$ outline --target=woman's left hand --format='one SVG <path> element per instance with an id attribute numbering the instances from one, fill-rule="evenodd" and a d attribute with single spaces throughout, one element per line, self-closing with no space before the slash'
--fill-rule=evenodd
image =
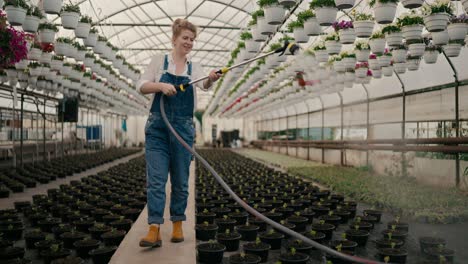
<path id="1" fill-rule="evenodd" d="M 217 73 L 216 74 L 217 70 L 212 70 L 209 75 L 209 79 L 213 82 L 217 81 L 221 76 L 223 74 Z"/>

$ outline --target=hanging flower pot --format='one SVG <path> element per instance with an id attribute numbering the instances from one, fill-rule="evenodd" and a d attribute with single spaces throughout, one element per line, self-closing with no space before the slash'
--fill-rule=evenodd
<path id="1" fill-rule="evenodd" d="M 29 71 L 30 76 L 38 76 L 40 75 L 42 71 L 42 67 L 40 63 L 36 62 L 32 62 L 28 65 Z"/>
<path id="2" fill-rule="evenodd" d="M 39 60 L 39 62 L 47 64 L 50 64 L 51 63 L 52 55 L 53 57 L 52 53 L 48 52 L 42 52 L 42 54 Z"/>
<path id="3" fill-rule="evenodd" d="M 397 46 L 401 45 L 403 40 L 403 36 L 398 27 L 394 26 L 386 26 L 382 31 L 384 34 L 385 32 L 385 38 L 388 46 Z M 396 30 L 389 32 L 387 32 L 384 30 L 388 28 L 391 27 Z M 396 31 L 397 30 L 399 31 Z"/>
<path id="4" fill-rule="evenodd" d="M 309 41 L 309 37 L 306 33 L 304 28 L 294 28 L 293 34 L 294 36 L 295 41 L 298 43 L 307 43 Z"/>
<path id="5" fill-rule="evenodd" d="M 88 36 L 90 32 L 92 20 L 89 16 L 84 16 L 80 18 L 80 19 L 75 30 L 75 35 L 77 38 L 86 39 Z"/>
<path id="6" fill-rule="evenodd" d="M 34 47 L 29 51 L 28 55 L 28 59 L 31 60 L 39 60 L 41 56 L 42 52 L 41 48 L 39 47 L 41 46 L 36 46 Z"/>
<path id="7" fill-rule="evenodd" d="M 38 29 L 40 18 L 31 14 L 32 15 L 27 15 L 22 25 L 22 27 L 25 32 L 32 33 L 36 33 Z"/>
<path id="8" fill-rule="evenodd" d="M 450 41 L 449 44 L 445 45 L 442 47 L 445 53 L 448 57 L 458 57 L 461 51 L 462 45 L 461 43 L 458 43 L 454 41 Z"/>
<path id="9" fill-rule="evenodd" d="M 406 49 L 396 49 L 392 51 L 392 58 L 395 63 L 404 63 L 406 61 L 406 57 L 407 53 Z"/>
<path id="10" fill-rule="evenodd" d="M 468 25 L 465 23 L 453 23 L 449 25 L 448 24 L 447 30 L 449 37 L 450 40 L 464 40 L 468 32 Z"/>
<path id="11" fill-rule="evenodd" d="M 62 7 L 63 0 L 43 0 L 43 5 L 44 11 L 48 14 L 59 14 Z"/>
<path id="12" fill-rule="evenodd" d="M 347 71 L 345 74 L 345 83 L 350 83 L 354 82 L 356 78 L 355 74 L 354 69 L 350 71 Z"/>
<path id="13" fill-rule="evenodd" d="M 257 53 L 260 47 L 261 42 L 257 42 L 252 39 L 247 39 L 249 40 L 245 40 L 245 44 L 247 52 L 253 53 Z"/>
<path id="14" fill-rule="evenodd" d="M 340 43 L 345 44 L 351 44 L 355 42 L 356 36 L 353 28 L 349 28 L 347 29 L 343 29 L 339 30 L 340 42 Z"/>
<path id="15" fill-rule="evenodd" d="M 448 43 L 449 41 L 449 36 L 447 31 L 441 31 L 439 32 L 432 32 L 430 33 L 432 37 L 432 44 L 435 45 L 444 45 Z"/>
<path id="16" fill-rule="evenodd" d="M 375 59 L 375 55 L 369 55 L 374 57 L 373 59 L 371 58 L 370 57 L 368 61 L 369 65 L 369 68 L 372 70 L 377 70 L 381 68 L 381 66 L 377 58 L 376 57 Z"/>
<path id="17" fill-rule="evenodd" d="M 353 24 L 356 36 L 360 38 L 367 38 L 371 36 L 375 25 L 374 21 L 370 20 L 365 20 L 361 21 L 354 21 Z"/>
<path id="18" fill-rule="evenodd" d="M 423 57 L 426 64 L 434 64 L 438 61 L 437 60 L 439 54 L 439 51 L 435 49 L 427 49 L 426 47 L 426 51 L 424 53 Z"/>
<path id="19" fill-rule="evenodd" d="M 106 41 L 108 40 L 103 37 L 99 36 L 96 44 L 93 48 L 94 52 L 97 54 L 103 54 L 105 53 L 106 45 Z"/>
<path id="20" fill-rule="evenodd" d="M 412 9 L 420 7 L 423 4 L 424 0 L 400 0 L 402 4 L 405 8 Z"/>
<path id="21" fill-rule="evenodd" d="M 408 45 L 408 51 L 411 56 L 421 57 L 424 53 L 426 47 L 424 43 L 412 43 Z"/>
<path id="22" fill-rule="evenodd" d="M 258 29 L 259 29 L 261 34 L 264 35 L 270 35 L 274 33 L 275 31 L 275 25 L 272 25 L 268 24 L 265 18 L 266 17 L 258 17 L 257 20 Z"/>
<path id="23" fill-rule="evenodd" d="M 428 16 L 424 17 L 424 23 L 426 27 L 426 29 L 430 32 L 437 32 L 446 30 L 449 19 L 449 14 L 445 13 L 435 13 L 431 14 Z"/>
<path id="24" fill-rule="evenodd" d="M 329 55 L 338 54 L 340 53 L 342 46 L 343 45 L 339 42 L 337 41 L 327 40 L 329 41 L 325 41 L 326 50 Z"/>
<path id="25" fill-rule="evenodd" d="M 273 5 L 264 6 L 265 19 L 266 19 L 267 24 L 272 25 L 278 25 L 282 23 L 284 19 L 285 14 L 285 10 L 283 6 L 273 4 Z"/>
<path id="26" fill-rule="evenodd" d="M 335 0 L 335 4 L 336 6 L 339 10 L 352 8 L 354 6 L 355 2 L 355 0 Z"/>
<path id="27" fill-rule="evenodd" d="M 462 0 L 462 4 L 465 11 L 466 12 L 468 13 L 468 0 Z"/>
<path id="28" fill-rule="evenodd" d="M 386 43 L 385 38 L 373 38 L 369 40 L 369 45 L 372 52 L 372 53 L 377 54 L 383 53 L 385 50 L 385 45 Z"/>
<path id="29" fill-rule="evenodd" d="M 291 7 L 297 4 L 298 1 L 296 0 L 278 0 L 278 2 L 280 5 L 289 8 L 287 7 Z"/>
<path id="30" fill-rule="evenodd" d="M 374 77 L 376 79 L 380 79 L 382 76 L 382 70 L 380 69 L 375 69 L 377 70 L 372 70 L 372 77 Z"/>
<path id="31" fill-rule="evenodd" d="M 320 26 L 330 26 L 336 19 L 337 14 L 338 10 L 336 7 L 322 6 L 324 7 L 317 7 L 316 10 L 316 17 L 318 22 Z"/>
<path id="32" fill-rule="evenodd" d="M 66 4 L 62 9 L 60 16 L 62 21 L 62 26 L 66 29 L 74 29 L 77 27 L 80 17 L 80 9 L 78 5 L 68 4 Z"/>
<path id="33" fill-rule="evenodd" d="M 344 65 L 346 69 L 350 69 L 354 70 L 356 62 L 357 62 L 356 58 L 354 54 L 349 54 L 345 56 L 347 57 L 343 57 L 342 60 Z"/>
<path id="34" fill-rule="evenodd" d="M 15 68 L 18 70 L 23 70 L 27 69 L 29 62 L 29 60 L 25 59 L 22 60 L 15 64 Z"/>
<path id="35" fill-rule="evenodd" d="M 403 37 L 404 39 L 409 40 L 421 39 L 421 35 L 424 27 L 422 26 L 424 25 L 416 24 L 414 25 L 403 26 L 402 29 L 401 27 Z"/>
<path id="36" fill-rule="evenodd" d="M 91 29 L 89 34 L 87 38 L 83 40 L 84 43 L 86 47 L 94 47 L 96 44 L 98 37 L 97 30 L 95 29 Z"/>
<path id="37" fill-rule="evenodd" d="M 358 68 L 356 69 L 355 70 L 355 74 L 357 78 L 365 78 L 367 75 L 368 68 Z"/>
<path id="38" fill-rule="evenodd" d="M 254 41 L 258 42 L 262 42 L 266 40 L 267 38 L 267 36 L 260 33 L 259 27 L 257 23 L 256 25 L 252 26 L 251 30 Z"/>
<path id="39" fill-rule="evenodd" d="M 327 62 L 328 60 L 329 55 L 326 50 L 316 50 L 314 51 L 316 59 L 319 62 Z"/>
<path id="40" fill-rule="evenodd" d="M 57 26 L 51 23 L 47 22 L 45 23 L 41 23 L 39 26 L 39 37 L 42 43 L 51 43 L 55 41 L 55 35 L 58 31 L 58 30 Z"/>
<path id="41" fill-rule="evenodd" d="M 26 3 L 23 1 L 10 1 L 12 2 L 7 2 L 5 5 L 5 11 L 7 15 L 7 19 L 11 26 L 20 26 L 24 23 L 26 16 L 28 7 Z"/>
<path id="42" fill-rule="evenodd" d="M 405 73 L 406 71 L 406 62 L 398 62 L 400 63 L 395 63 L 394 62 L 393 67 L 396 73 L 401 74 Z"/>
<path id="43" fill-rule="evenodd" d="M 419 69 L 420 59 L 420 57 L 412 57 L 412 56 L 408 58 L 406 62 L 406 66 L 409 72 L 410 71 L 415 71 Z"/>
<path id="44" fill-rule="evenodd" d="M 63 57 L 57 56 L 53 56 L 53 57 L 50 63 L 50 66 L 52 70 L 56 70 L 61 71 L 63 64 Z"/>
<path id="45" fill-rule="evenodd" d="M 392 23 L 395 17 L 397 7 L 397 3 L 393 2 L 382 3 L 377 0 L 377 1 L 374 8 L 374 13 L 375 19 L 378 24 L 388 24 Z"/>
<path id="46" fill-rule="evenodd" d="M 316 18 L 314 17 L 313 17 L 304 22 L 304 27 L 305 33 L 309 36 L 317 36 L 321 34 L 322 32 L 322 30 Z"/>
<path id="47" fill-rule="evenodd" d="M 370 50 L 369 49 L 366 49 L 362 50 L 355 50 L 356 56 L 357 61 L 362 62 L 367 62 L 369 58 L 370 52 Z"/>

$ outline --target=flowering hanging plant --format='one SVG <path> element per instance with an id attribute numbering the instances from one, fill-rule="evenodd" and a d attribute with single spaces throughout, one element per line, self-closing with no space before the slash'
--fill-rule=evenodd
<path id="1" fill-rule="evenodd" d="M 332 34 L 328 34 L 325 38 L 325 41 L 334 41 L 338 42 L 340 39 L 339 35 L 335 33 L 330 33 Z"/>
<path id="2" fill-rule="evenodd" d="M 377 55 L 375 54 L 370 54 L 369 57 L 370 60 L 377 59 Z"/>
<path id="3" fill-rule="evenodd" d="M 23 59 L 27 58 L 28 51 L 27 44 L 27 40 L 31 38 L 32 35 L 25 33 L 22 31 L 18 31 L 14 28 L 6 23 L 7 19 L 5 13 L 0 10 L 0 68 L 4 68 L 13 65 Z"/>
<path id="4" fill-rule="evenodd" d="M 462 14 L 459 16 L 451 16 L 450 19 L 450 23 L 464 23 L 468 24 L 468 16 L 466 14 Z"/>
<path id="5" fill-rule="evenodd" d="M 369 50 L 370 48 L 368 42 L 364 41 L 359 41 L 355 43 L 355 49 L 358 50 Z"/>
<path id="6" fill-rule="evenodd" d="M 344 21 L 344 20 L 339 22 L 335 21 L 332 25 L 332 27 L 338 32 L 340 30 L 353 28 L 353 24 L 352 21 Z"/>
<path id="7" fill-rule="evenodd" d="M 322 42 L 319 43 L 313 47 L 314 52 L 315 51 L 320 50 L 326 50 L 326 47 L 324 43 Z"/>
<path id="8" fill-rule="evenodd" d="M 424 24 L 424 20 L 423 17 L 413 12 L 413 13 L 408 14 L 404 14 L 398 18 L 396 23 L 400 28 L 404 26 L 417 25 L 422 25 Z"/>
<path id="9" fill-rule="evenodd" d="M 369 68 L 367 71 L 367 75 L 368 77 L 372 77 L 373 75 L 371 70 Z"/>
<path id="10" fill-rule="evenodd" d="M 351 52 L 344 52 L 340 53 L 341 58 L 356 58 L 356 54 Z"/>
<path id="11" fill-rule="evenodd" d="M 362 68 L 369 68 L 369 66 L 367 62 L 359 62 L 361 63 L 356 63 L 355 68 L 355 70 Z"/>
<path id="12" fill-rule="evenodd" d="M 385 36 L 382 31 L 376 31 L 371 35 L 370 39 L 372 40 L 373 39 L 381 39 L 385 38 Z"/>
<path id="13" fill-rule="evenodd" d="M 446 13 L 450 15 L 453 15 L 453 6 L 450 0 L 436 0 L 436 1 L 430 4 L 424 4 L 422 8 L 423 14 L 425 15 L 429 15 L 439 13 Z"/>
<path id="14" fill-rule="evenodd" d="M 356 9 L 353 9 L 351 12 L 350 16 L 352 17 L 354 21 L 373 21 L 374 19 L 373 15 L 371 14 L 357 12 Z"/>

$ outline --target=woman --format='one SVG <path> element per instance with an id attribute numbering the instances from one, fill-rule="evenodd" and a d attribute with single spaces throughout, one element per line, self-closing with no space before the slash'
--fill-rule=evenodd
<path id="1" fill-rule="evenodd" d="M 177 91 L 175 87 L 181 84 L 187 83 L 192 79 L 196 79 L 205 76 L 200 65 L 191 61 L 188 55 L 192 49 L 194 41 L 197 35 L 197 28 L 191 23 L 183 19 L 176 19 L 172 26 L 173 34 L 172 38 L 173 50 L 166 54 L 154 56 L 145 72 L 137 84 L 137 89 L 143 94 L 154 93 L 148 120 L 145 127 L 146 142 L 145 151 L 147 178 L 147 202 L 149 231 L 147 235 L 139 241 L 141 247 L 158 247 L 162 245 L 160 234 L 160 226 L 164 221 L 164 212 L 166 195 L 165 188 L 169 172 L 171 183 L 170 218 L 173 223 L 173 229 L 171 241 L 176 243 L 183 241 L 182 221 L 186 220 L 185 211 L 187 205 L 189 169 L 191 160 L 191 154 L 176 139 L 170 132 L 163 121 L 160 110 L 160 98 L 164 93 L 164 106 L 166 114 L 171 124 L 184 140 L 192 146 L 194 140 L 193 113 L 196 106 L 196 90 L 191 86 L 183 91 Z M 207 89 L 221 76 L 213 70 L 206 81 L 195 84 L 203 89 Z"/>

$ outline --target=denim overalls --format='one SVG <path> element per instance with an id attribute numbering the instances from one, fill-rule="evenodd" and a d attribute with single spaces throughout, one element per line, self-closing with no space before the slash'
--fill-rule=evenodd
<path id="1" fill-rule="evenodd" d="M 147 192 L 148 224 L 161 224 L 165 221 L 163 218 L 166 198 L 165 187 L 168 177 L 168 172 L 170 173 L 171 187 L 170 216 L 170 221 L 182 221 L 186 220 L 185 211 L 187 206 L 189 170 L 192 155 L 179 143 L 166 126 L 160 112 L 160 100 L 162 93 L 155 93 L 154 100 L 151 107 L 150 114 L 145 127 L 146 144 L 145 149 L 147 184 Z M 174 128 L 185 141 L 191 146 L 193 146 L 194 136 L 193 116 L 194 104 L 194 99 L 193 86 L 189 86 L 184 92 L 178 91 L 176 95 L 172 96 L 166 96 L 164 99 L 164 108 L 169 121 Z M 187 64 L 187 76 L 178 76 L 167 72 L 168 66 L 168 55 L 166 54 L 164 60 L 164 71 L 159 81 L 160 82 L 176 85 L 189 82 L 192 71 L 192 63 Z"/>

